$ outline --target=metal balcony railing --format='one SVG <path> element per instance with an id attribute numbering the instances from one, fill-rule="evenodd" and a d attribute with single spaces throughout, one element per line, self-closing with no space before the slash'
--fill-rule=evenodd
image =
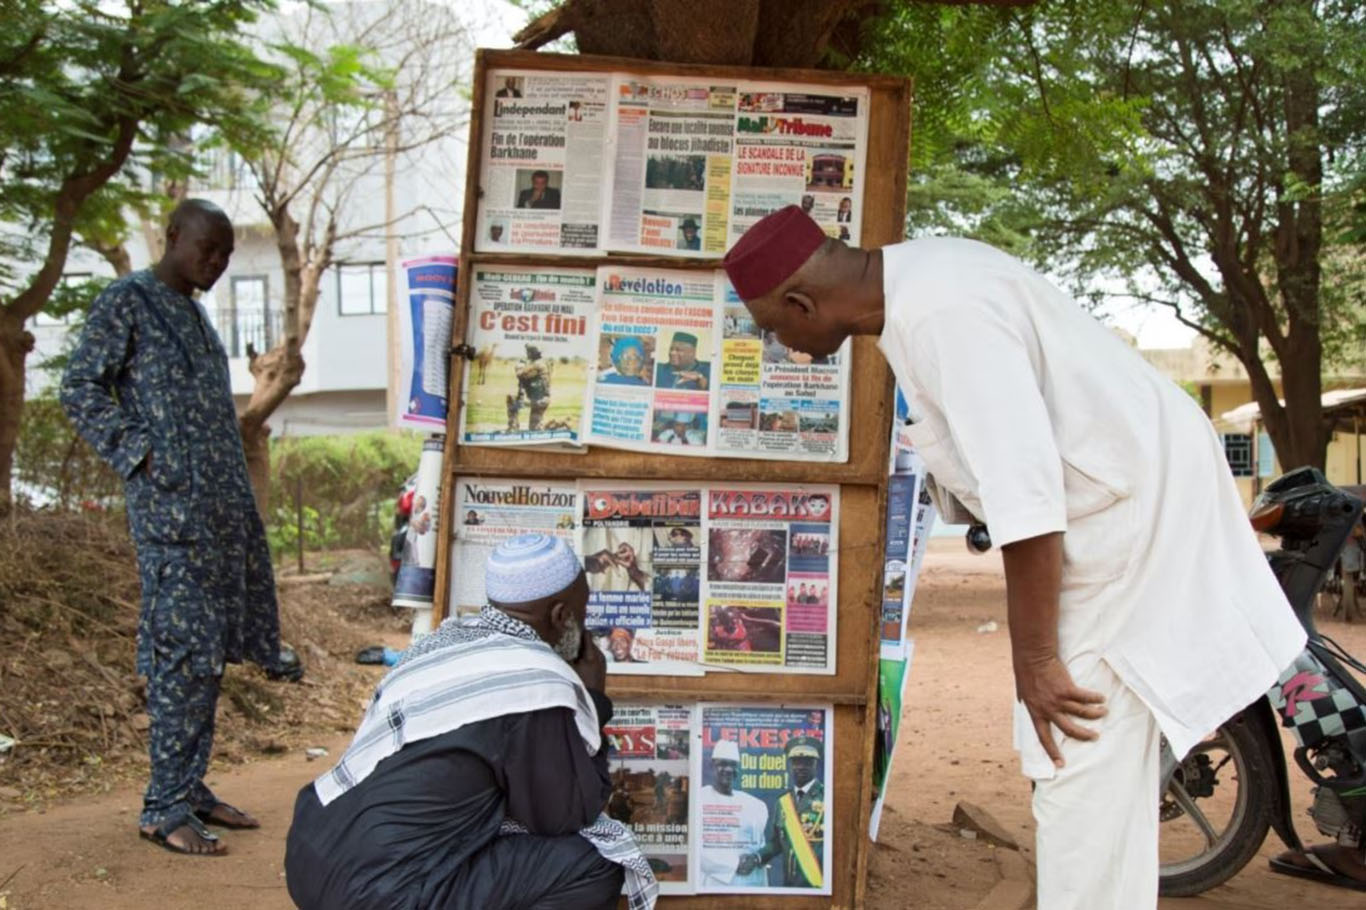
<path id="1" fill-rule="evenodd" d="M 249 344 L 258 353 L 264 353 L 283 337 L 282 313 L 277 310 L 224 307 L 207 311 L 229 356 L 233 358 L 246 356 Z"/>

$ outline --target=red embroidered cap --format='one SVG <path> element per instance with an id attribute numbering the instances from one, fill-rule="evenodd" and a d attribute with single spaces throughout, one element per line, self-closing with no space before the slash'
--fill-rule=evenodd
<path id="1" fill-rule="evenodd" d="M 772 291 L 798 270 L 825 241 L 827 236 L 820 226 L 796 205 L 790 205 L 768 215 L 750 227 L 724 257 L 723 265 L 737 293 L 742 300 L 754 300 Z"/>

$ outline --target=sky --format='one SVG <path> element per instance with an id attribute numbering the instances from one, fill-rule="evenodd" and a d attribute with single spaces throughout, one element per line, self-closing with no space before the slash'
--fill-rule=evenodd
<path id="1" fill-rule="evenodd" d="M 1183 325 L 1164 307 L 1115 301 L 1103 307 L 1099 314 L 1105 321 L 1136 337 L 1140 348 L 1184 348 L 1190 345 L 1195 336 L 1194 332 Z M 475 35 L 477 46 L 494 48 L 511 46 L 511 35 L 527 22 L 527 14 L 506 0 L 437 0 L 460 8 Z"/>

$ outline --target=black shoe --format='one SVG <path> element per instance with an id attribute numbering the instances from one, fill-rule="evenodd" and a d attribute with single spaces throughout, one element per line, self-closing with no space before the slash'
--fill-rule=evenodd
<path id="1" fill-rule="evenodd" d="M 298 682 L 304 677 L 304 667 L 296 652 L 290 647 L 282 644 L 275 667 L 265 669 L 267 677 L 272 680 L 277 681 Z"/>

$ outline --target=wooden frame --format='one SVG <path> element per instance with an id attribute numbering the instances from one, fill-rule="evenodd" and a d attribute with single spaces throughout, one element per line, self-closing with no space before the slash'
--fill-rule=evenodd
<path id="1" fill-rule="evenodd" d="M 458 431 L 464 364 L 458 357 L 451 362 L 450 400 L 439 524 L 444 536 L 438 550 L 433 619 L 439 622 L 447 610 L 456 477 L 556 477 L 704 481 L 723 473 L 739 482 L 840 483 L 840 584 L 838 592 L 835 676 L 711 673 L 701 677 L 609 676 L 608 693 L 618 699 L 834 703 L 833 821 L 832 896 L 704 895 L 662 897 L 659 905 L 670 910 L 714 910 L 742 902 L 750 910 L 844 910 L 864 904 L 875 719 L 888 443 L 893 404 L 891 375 L 871 338 L 855 338 L 851 377 L 849 461 L 841 464 L 669 456 L 592 448 L 585 455 L 460 445 Z M 455 345 L 466 336 L 472 270 L 478 265 L 595 267 L 604 264 L 711 270 L 719 267 L 719 261 L 621 254 L 590 257 L 474 252 L 480 185 L 486 75 L 490 69 L 504 68 L 783 81 L 868 87 L 870 95 L 862 229 L 863 245 L 876 247 L 903 240 L 911 90 L 909 79 L 822 71 L 686 65 L 629 59 L 480 49 L 476 55 L 458 284 L 452 338 Z"/>

